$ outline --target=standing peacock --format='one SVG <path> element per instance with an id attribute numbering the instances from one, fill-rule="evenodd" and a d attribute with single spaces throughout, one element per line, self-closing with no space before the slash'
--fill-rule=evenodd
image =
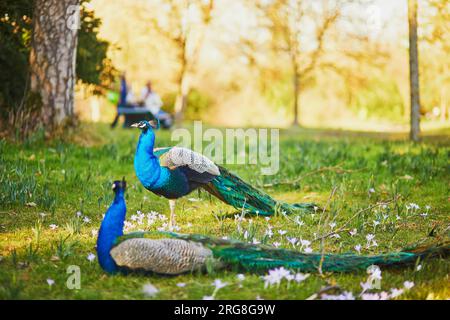
<path id="1" fill-rule="evenodd" d="M 311 212 L 314 207 L 313 203 L 306 203 L 290 204 L 274 200 L 268 195 L 256 189 L 222 167 L 217 165 L 206 157 L 189 149 L 180 147 L 171 147 L 154 149 L 155 135 L 153 130 L 158 128 L 158 122 L 149 121 L 142 121 L 131 126 L 142 129 L 140 136 L 134 160 L 135 171 L 138 178 L 145 188 L 156 194 L 169 199 L 170 213 L 170 225 L 173 225 L 175 216 L 175 200 L 184 196 L 200 187 L 224 202 L 240 210 L 244 208 L 247 212 L 264 216 L 273 215 L 277 210 L 289 213 Z"/>
<path id="2" fill-rule="evenodd" d="M 114 201 L 106 213 L 101 225 L 97 241 L 97 250 L 99 263 L 106 272 L 113 273 L 120 271 L 147 271 L 162 274 L 174 275 L 197 270 L 204 270 L 208 266 L 214 266 L 218 268 L 228 268 L 232 267 L 250 272 L 260 272 L 281 266 L 305 272 L 313 272 L 317 270 L 322 258 L 322 271 L 327 272 L 346 272 L 364 269 L 373 264 L 380 266 L 398 266 L 413 265 L 417 260 L 430 256 L 446 255 L 450 254 L 450 247 L 448 243 L 432 246 L 410 249 L 395 253 L 390 253 L 373 256 L 363 256 L 351 254 L 335 254 L 305 253 L 259 245 L 253 245 L 232 240 L 225 240 L 199 235 L 186 235 L 169 232 L 139 232 L 123 235 L 123 229 L 126 212 L 124 196 L 126 185 L 125 181 L 114 181 L 113 188 L 115 195 Z"/>

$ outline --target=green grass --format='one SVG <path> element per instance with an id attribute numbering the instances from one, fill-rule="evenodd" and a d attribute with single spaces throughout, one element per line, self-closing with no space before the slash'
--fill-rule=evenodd
<path id="1" fill-rule="evenodd" d="M 361 290 L 360 283 L 368 277 L 364 271 L 350 274 L 313 274 L 301 284 L 282 282 L 279 287 L 265 288 L 261 275 L 247 274 L 241 285 L 233 271 L 214 271 L 204 274 L 190 274 L 174 277 L 135 275 L 105 275 L 96 262 L 87 260 L 88 253 L 95 253 L 95 231 L 112 199 L 111 182 L 124 176 L 128 183 L 127 199 L 128 219 L 139 210 L 145 213 L 152 211 L 168 216 L 168 202 L 143 189 L 134 174 L 133 159 L 139 131 L 118 129 L 111 131 L 107 125 L 83 125 L 81 130 L 64 138 L 45 143 L 39 133 L 21 145 L 0 140 L 0 299 L 145 299 L 142 286 L 149 282 L 161 290 L 155 299 L 198 299 L 212 294 L 214 278 L 229 283 L 215 295 L 220 299 L 306 299 L 325 286 L 336 285 L 343 291 L 350 291 L 357 295 Z M 300 129 L 280 132 L 280 172 L 275 176 L 261 176 L 257 167 L 236 165 L 228 167 L 251 184 L 262 188 L 277 199 L 293 202 L 314 202 L 327 207 L 326 213 L 299 217 L 305 224 L 300 226 L 294 222 L 295 217 L 275 216 L 268 222 L 262 217 L 249 217 L 241 223 L 241 233 L 234 215 L 238 212 L 203 193 L 195 193 L 177 202 L 177 221 L 183 233 L 191 232 L 244 239 L 244 232 L 264 243 L 280 242 L 283 247 L 292 247 L 277 230 L 286 230 L 288 236 L 311 240 L 313 251 L 321 251 L 321 241 L 313 241 L 315 237 L 332 231 L 328 223 L 335 222 L 337 230 L 346 225 L 340 239 L 329 237 L 323 243 L 325 251 L 338 253 L 355 252 L 354 246 L 361 243 L 363 254 L 396 251 L 427 236 L 433 228 L 447 236 L 449 223 L 449 146 L 448 131 L 438 137 L 430 137 L 420 144 L 414 145 L 399 137 Z M 422 261 L 420 272 L 412 268 L 383 270 L 381 289 L 401 288 L 406 280 L 415 281 L 415 286 L 400 297 L 409 299 L 450 298 L 449 278 L 450 264 L 448 260 Z M 81 271 L 81 289 L 69 290 L 66 285 L 69 265 L 78 265 Z M 157 146 L 170 145 L 170 132 L 158 131 Z M 368 233 L 375 234 L 378 247 L 365 248 Z M 158 220 L 155 224 L 137 227 L 153 231 L 164 222 Z M 264 236 L 269 222 L 273 226 L 274 236 L 270 239 Z M 408 202 L 420 205 L 419 211 L 405 209 Z M 358 234 L 350 237 L 347 229 L 357 228 Z M 375 205 L 382 201 L 390 203 L 385 208 Z M 47 284 L 47 278 L 56 281 L 52 287 Z M 364 210 L 355 219 L 349 219 L 360 210 Z M 373 220 L 381 221 L 379 225 L 373 226 Z M 176 283 L 185 283 L 186 287 L 178 287 Z M 84 222 L 82 217 L 88 217 L 91 222 Z M 58 226 L 54 231 L 49 226 L 53 224 Z M 419 215 L 427 210 L 427 217 Z M 201 201 L 189 201 L 199 197 Z"/>

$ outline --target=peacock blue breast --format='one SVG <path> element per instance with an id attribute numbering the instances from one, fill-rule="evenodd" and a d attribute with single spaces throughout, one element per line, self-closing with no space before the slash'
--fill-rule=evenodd
<path id="1" fill-rule="evenodd" d="M 180 169 L 170 170 L 163 167 L 161 171 L 160 177 L 157 182 L 147 189 L 157 194 L 169 199 L 176 199 L 186 195 L 192 191 L 190 187 L 186 175 Z"/>

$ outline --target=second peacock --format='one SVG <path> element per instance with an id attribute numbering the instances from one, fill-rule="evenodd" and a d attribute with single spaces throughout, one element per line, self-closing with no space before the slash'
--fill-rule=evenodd
<path id="1" fill-rule="evenodd" d="M 200 235 L 186 235 L 169 232 L 140 232 L 123 235 L 123 228 L 126 215 L 125 194 L 126 184 L 124 180 L 112 183 L 115 197 L 104 217 L 98 234 L 97 245 L 98 259 L 101 267 L 108 273 L 115 273 L 121 271 L 145 271 L 160 274 L 174 275 L 199 270 L 206 270 L 208 266 L 219 268 L 233 268 L 253 272 L 261 272 L 280 266 L 306 272 L 316 272 L 321 264 L 322 272 L 347 272 L 365 269 L 369 266 L 375 264 L 379 266 L 402 266 L 413 265 L 419 258 L 434 257 L 450 254 L 450 245 L 446 243 L 372 256 L 365 256 L 350 254 L 339 254 L 301 253 L 296 251 L 258 245 L 254 245 L 232 240 L 226 240 Z"/>

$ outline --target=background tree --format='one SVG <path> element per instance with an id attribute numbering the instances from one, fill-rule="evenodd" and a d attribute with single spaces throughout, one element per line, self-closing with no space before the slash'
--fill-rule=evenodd
<path id="1" fill-rule="evenodd" d="M 158 15 L 152 19 L 152 26 L 166 39 L 171 42 L 176 51 L 176 59 L 179 65 L 176 80 L 178 86 L 175 104 L 175 120 L 179 123 L 183 120 L 187 105 L 187 100 L 191 87 L 190 77 L 195 68 L 199 52 L 205 32 L 205 28 L 209 24 L 214 6 L 214 0 L 200 1 L 202 0 L 170 0 L 163 3 L 158 3 L 159 8 Z M 166 15 L 161 17 L 160 13 L 164 13 Z"/>
<path id="2" fill-rule="evenodd" d="M 287 53 L 290 59 L 292 75 L 293 101 L 293 126 L 299 125 L 300 96 L 302 86 L 303 87 L 310 81 L 324 51 L 324 46 L 326 34 L 334 25 L 341 15 L 341 11 L 339 5 L 332 1 L 317 1 L 314 6 L 311 1 L 295 0 L 279 0 L 268 3 L 264 2 L 259 4 L 259 8 L 265 12 L 266 16 L 269 20 L 269 28 L 272 34 L 273 44 L 273 48 L 275 51 Z M 308 38 L 306 34 L 310 34 L 313 36 Z M 305 40 L 309 43 L 305 44 Z"/>
<path id="3" fill-rule="evenodd" d="M 420 132 L 420 97 L 419 74 L 418 40 L 417 33 L 417 0 L 408 0 L 409 41 L 409 51 L 410 73 L 410 94 L 411 100 L 410 133 L 411 140 L 418 141 Z"/>
<path id="4" fill-rule="evenodd" d="M 72 119 L 74 115 L 73 99 L 75 79 L 75 69 L 79 16 L 79 0 L 36 0 L 34 8 L 33 33 L 31 44 L 30 61 L 31 90 L 40 94 L 42 100 L 41 123 L 51 128 Z"/>
<path id="5" fill-rule="evenodd" d="M 16 129 L 18 134 L 23 137 L 34 131 L 38 127 L 44 125 L 40 121 L 43 104 L 39 93 L 33 93 L 30 89 L 30 57 L 33 19 L 37 2 L 30 0 L 5 0 L 0 3 L 0 70 L 0 80 L 2 84 L 0 88 L 0 128 L 6 129 L 8 133 L 13 133 L 12 128 Z M 109 46 L 108 42 L 99 39 L 98 32 L 101 22 L 94 14 L 92 10 L 87 9 L 86 4 L 90 1 L 82 1 L 81 24 L 78 33 L 78 41 L 76 76 L 81 83 L 89 85 L 93 92 L 99 93 L 102 87 L 106 87 L 111 83 L 115 70 L 106 54 Z"/>

